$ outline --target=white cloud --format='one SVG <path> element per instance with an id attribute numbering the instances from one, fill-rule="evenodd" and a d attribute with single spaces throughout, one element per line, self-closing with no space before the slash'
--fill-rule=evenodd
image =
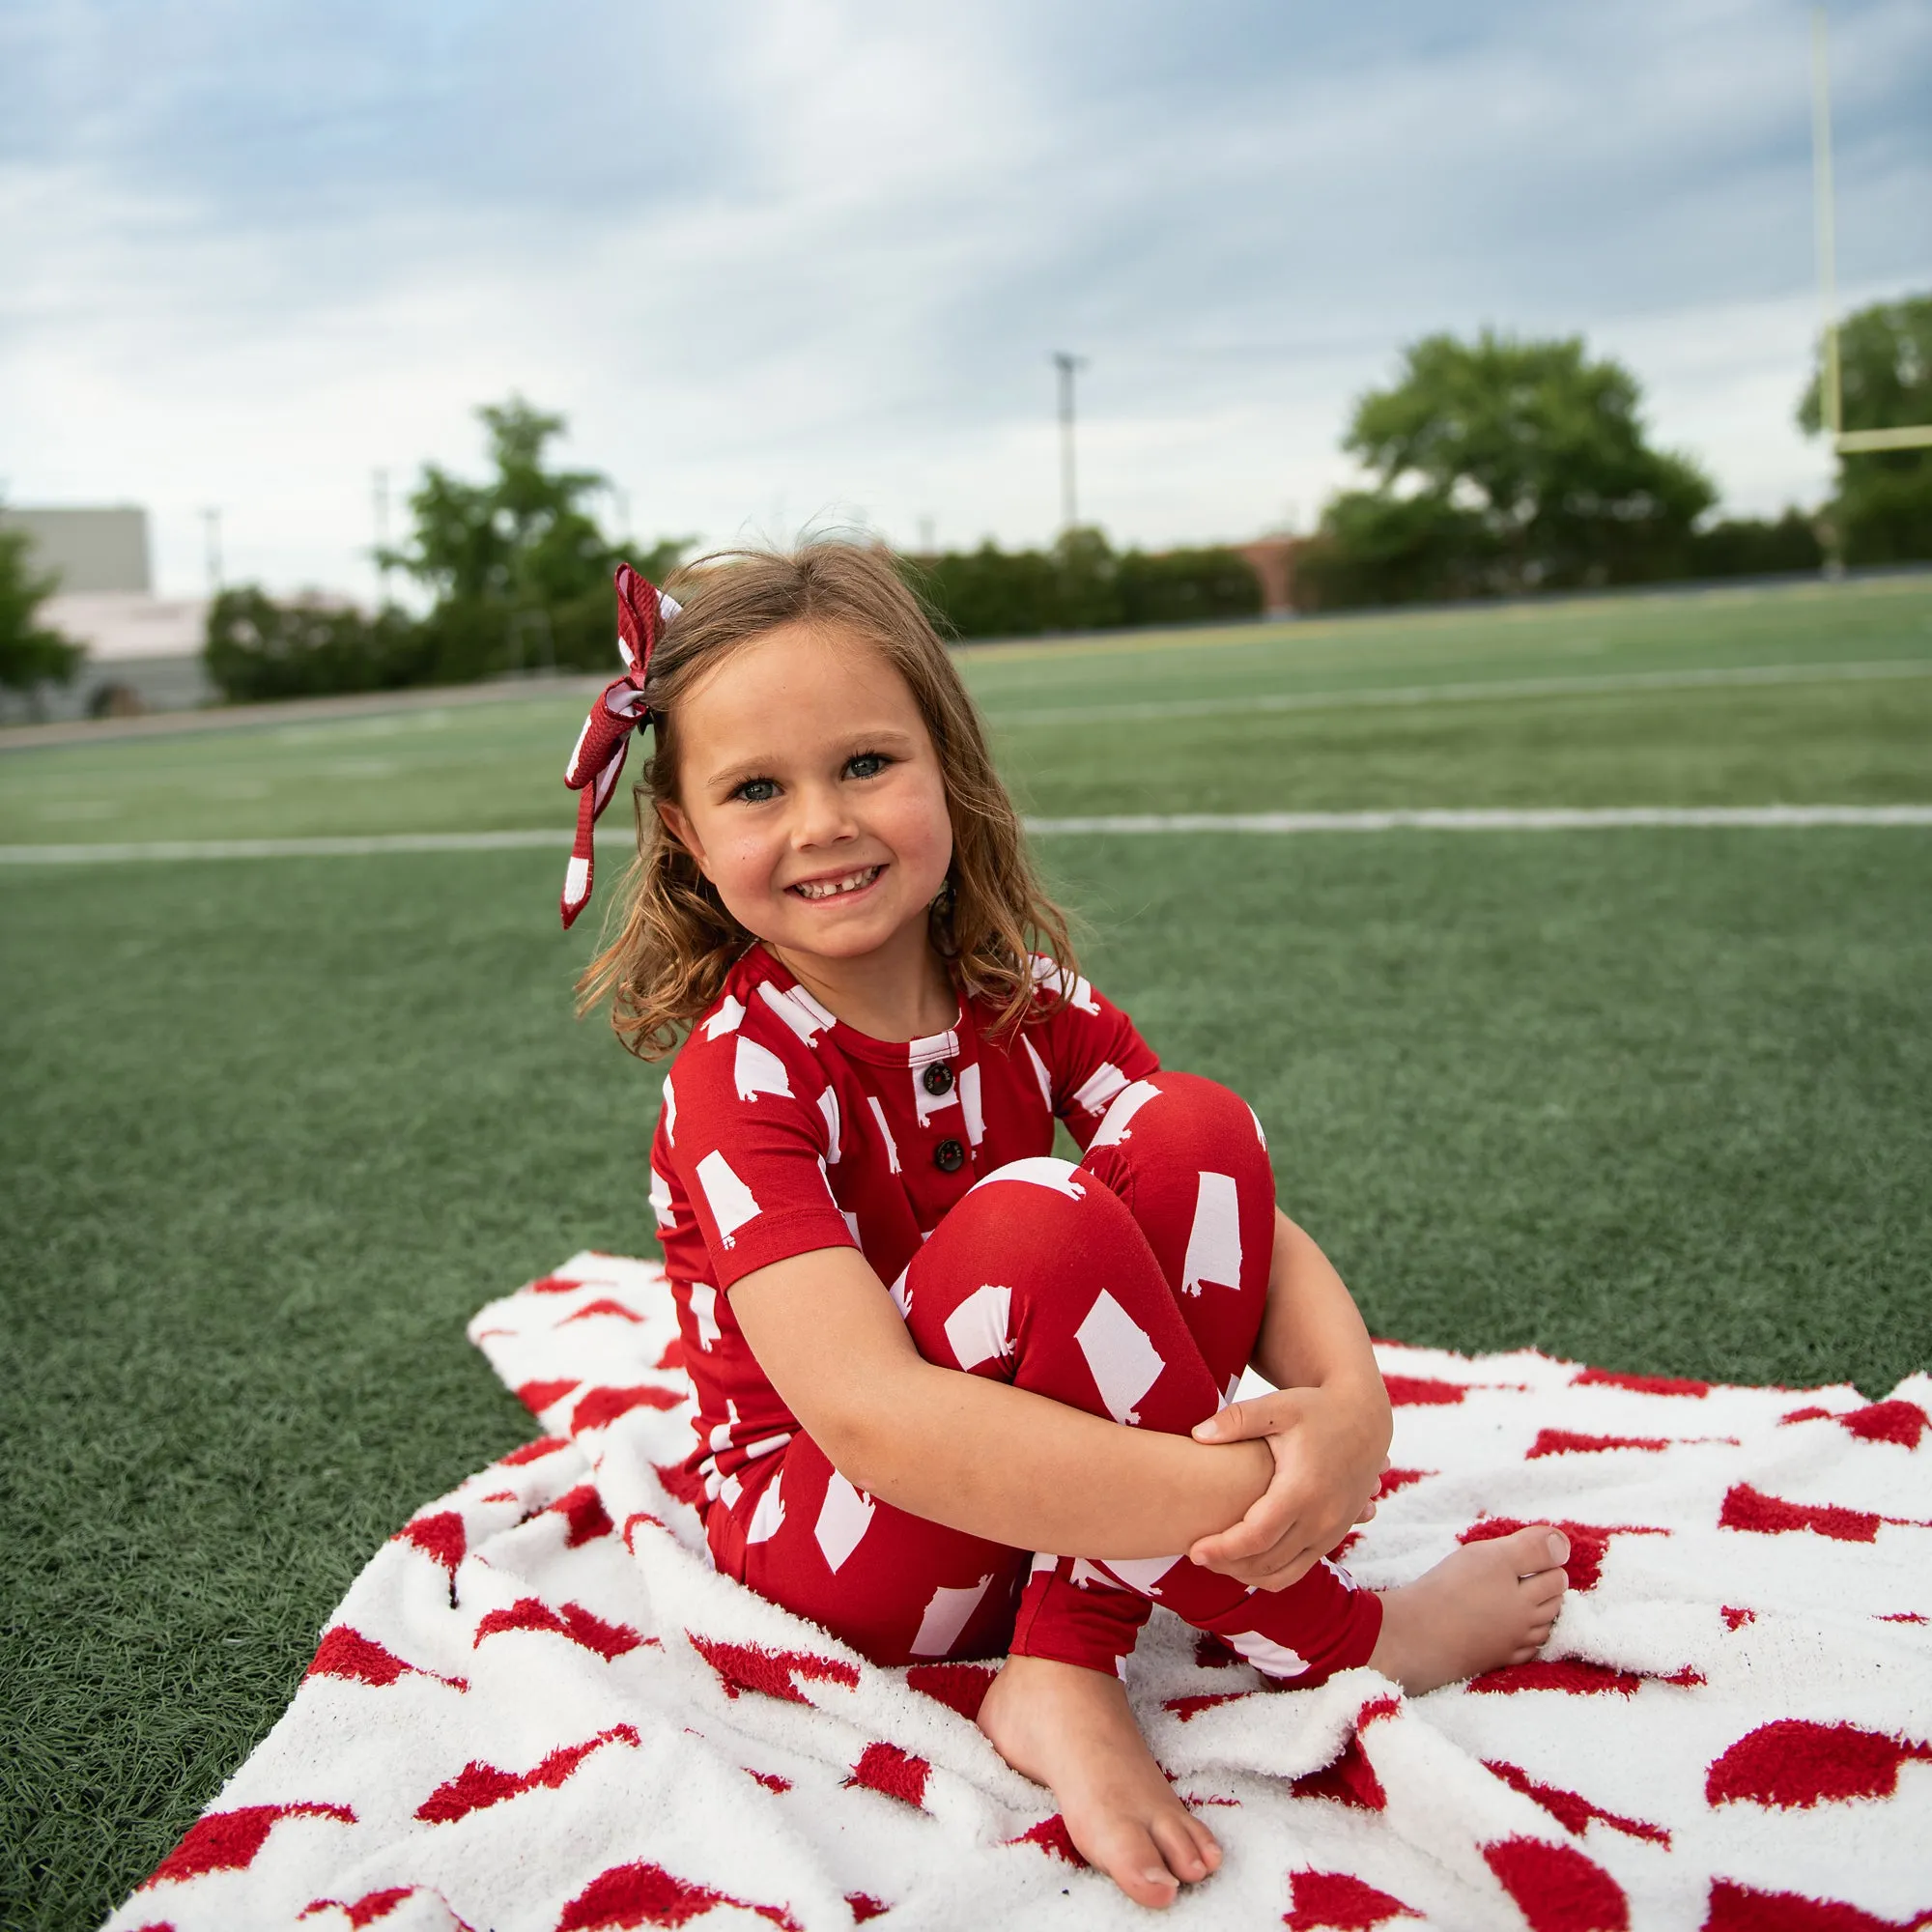
<path id="1" fill-rule="evenodd" d="M 862 8 L 845 0 L 766 0 L 724 16 L 580 0 L 533 15 L 503 4 L 403 17 L 390 9 L 21 0 L 0 39 L 0 478 L 17 499 L 147 501 L 171 588 L 199 582 L 199 506 L 222 504 L 231 574 L 366 588 L 371 470 L 478 460 L 471 406 L 516 389 L 572 417 L 572 457 L 611 472 L 640 532 L 786 535 L 807 521 L 867 519 L 904 540 L 930 515 L 943 541 L 1041 539 L 1058 513 L 1049 350 L 1083 350 L 1082 508 L 1122 538 L 1153 543 L 1240 535 L 1314 510 L 1349 470 L 1335 444 L 1351 397 L 1390 372 L 1399 344 L 1434 327 L 1582 331 L 1638 371 L 1659 439 L 1707 462 L 1735 504 L 1760 511 L 1821 490 L 1826 465 L 1790 425 L 1813 327 L 1804 8 L 1782 0 L 1657 0 L 1608 12 L 1491 4 L 1436 14 L 1211 0 L 1191 9 L 1086 5 Z M 1932 162 L 1922 125 L 1932 22 L 1905 0 L 1834 9 L 1847 294 L 1922 286 Z M 126 89 L 98 84 L 108 52 Z"/>

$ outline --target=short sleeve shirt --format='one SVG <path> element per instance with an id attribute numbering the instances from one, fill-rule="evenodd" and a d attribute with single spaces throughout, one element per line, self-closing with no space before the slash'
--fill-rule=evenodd
<path id="1" fill-rule="evenodd" d="M 817 1248 L 855 1246 L 885 1283 L 895 1285 L 925 1236 L 978 1179 L 1012 1160 L 1051 1153 L 1057 1118 L 1084 1149 L 1114 1095 L 1158 1068 L 1158 1062 L 1123 1011 L 1046 959 L 1034 962 L 1042 993 L 1067 995 L 1012 1033 L 991 1038 L 992 1009 L 964 998 L 954 1029 L 913 1041 L 880 1042 L 837 1020 L 761 945 L 737 961 L 718 1001 L 693 1030 L 668 1073 L 651 1157 L 651 1198 L 699 1411 L 696 1468 L 709 1495 L 734 1500 L 744 1463 L 781 1447 L 798 1426 L 753 1358 L 729 1310 L 728 1290 L 747 1273 Z"/>

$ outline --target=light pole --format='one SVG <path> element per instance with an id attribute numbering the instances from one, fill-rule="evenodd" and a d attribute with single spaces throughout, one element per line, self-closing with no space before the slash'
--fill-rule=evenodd
<path id="1" fill-rule="evenodd" d="M 1088 358 L 1065 352 L 1055 352 L 1052 358 L 1057 368 L 1060 434 L 1063 532 L 1071 532 L 1078 526 L 1075 446 L 1075 376 L 1078 369 L 1085 366 Z"/>
<path id="2" fill-rule="evenodd" d="M 379 610 L 387 606 L 390 560 L 390 497 L 388 469 L 378 467 L 372 474 L 372 502 L 375 536 L 375 554 Z"/>
<path id="3" fill-rule="evenodd" d="M 221 511 L 218 507 L 207 507 L 200 512 L 204 523 L 205 548 L 205 564 L 209 594 L 211 598 L 218 596 L 222 588 L 223 570 L 220 528 Z"/>

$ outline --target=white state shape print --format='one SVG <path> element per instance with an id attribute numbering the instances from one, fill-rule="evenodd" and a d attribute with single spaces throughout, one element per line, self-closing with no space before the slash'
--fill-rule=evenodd
<path id="1" fill-rule="evenodd" d="M 1259 1142 L 1264 1151 L 1267 1151 L 1267 1143 L 1265 1134 L 1258 1116 L 1253 1107 L 1249 1105 L 1248 1110 L 1253 1122 Z"/>
<path id="2" fill-rule="evenodd" d="M 721 1004 L 703 1023 L 702 1028 L 707 1039 L 714 1040 L 736 1031 L 745 1015 L 746 1008 L 735 996 L 727 993 Z"/>
<path id="3" fill-rule="evenodd" d="M 1165 1365 L 1147 1335 L 1110 1293 L 1101 1292 L 1075 1335 L 1103 1404 L 1116 1422 L 1130 1425 L 1139 1421 L 1135 1406 L 1161 1376 Z"/>
<path id="4" fill-rule="evenodd" d="M 839 1211 L 851 1236 L 853 1244 L 863 1252 L 863 1241 L 861 1237 L 857 1212 L 840 1208 Z"/>
<path id="5" fill-rule="evenodd" d="M 876 1122 L 888 1155 L 890 1174 L 897 1174 L 901 1171 L 899 1157 L 883 1110 L 877 1096 L 867 1095 L 867 1103 Z"/>
<path id="6" fill-rule="evenodd" d="M 751 1191 L 730 1167 L 721 1151 L 713 1151 L 698 1162 L 696 1171 L 722 1240 L 727 1247 L 732 1245 L 735 1231 L 758 1215 L 761 1210 Z"/>
<path id="7" fill-rule="evenodd" d="M 817 1106 L 827 1124 L 828 1146 L 824 1158 L 827 1164 L 837 1164 L 840 1158 L 840 1115 L 836 1092 L 829 1084 L 818 1097 Z"/>
<path id="8" fill-rule="evenodd" d="M 670 1183 L 652 1165 L 650 1169 L 650 1185 L 648 1195 L 659 1234 L 675 1233 Z"/>
<path id="9" fill-rule="evenodd" d="M 740 1034 L 736 1041 L 734 1064 L 734 1081 L 740 1100 L 753 1101 L 760 1093 L 786 1098 L 792 1097 L 785 1066 L 776 1055 L 748 1037 Z"/>
<path id="10" fill-rule="evenodd" d="M 775 1014 L 809 1046 L 815 1047 L 817 1034 L 835 1024 L 835 1017 L 799 986 L 781 992 L 767 980 L 758 986 L 759 996 Z"/>
<path id="11" fill-rule="evenodd" d="M 982 1143 L 984 1132 L 981 1094 L 980 1066 L 976 1063 L 960 1068 L 957 1079 L 958 1091 L 970 1146 L 977 1148 Z"/>
<path id="12" fill-rule="evenodd" d="M 1069 976 L 1054 960 L 1036 954 L 1031 965 L 1036 984 L 1054 995 L 1066 990 L 1067 1003 L 1076 1009 L 1097 1016 L 1100 1010 L 1094 997 L 1090 981 L 1083 977 Z"/>
<path id="13" fill-rule="evenodd" d="M 902 1318 L 909 1320 L 911 1293 L 909 1283 L 909 1263 L 892 1285 L 889 1292 Z"/>
<path id="14" fill-rule="evenodd" d="M 1101 1559 L 1112 1574 L 1130 1588 L 1143 1595 L 1156 1598 L 1160 1593 L 1158 1586 L 1162 1578 L 1182 1560 L 1179 1556 L 1166 1555 L 1140 1559 Z"/>
<path id="15" fill-rule="evenodd" d="M 1031 1040 L 1026 1035 L 1021 1034 L 1021 1042 L 1034 1071 L 1042 1099 L 1049 1113 L 1053 1112 L 1053 1100 L 1050 1077 Z"/>
<path id="16" fill-rule="evenodd" d="M 1094 1563 L 1083 1557 L 1073 1559 L 1068 1581 L 1081 1588 L 1097 1587 L 1117 1590 L 1120 1586 L 1114 1578 Z M 1048 1559 L 1048 1568 L 1053 1567 L 1053 1559 Z"/>
<path id="17" fill-rule="evenodd" d="M 1110 1063 L 1103 1063 L 1075 1093 L 1073 1101 L 1085 1111 L 1096 1116 L 1102 1113 L 1109 1102 L 1127 1086 L 1126 1076 L 1120 1068 Z"/>
<path id="18" fill-rule="evenodd" d="M 668 1145 L 675 1146 L 676 1100 L 670 1075 L 667 1073 L 662 1086 L 662 1119 Z"/>
<path id="19" fill-rule="evenodd" d="M 1050 1155 L 1027 1157 L 1008 1163 L 975 1183 L 974 1191 L 1000 1182 L 1012 1181 L 1025 1182 L 1048 1188 L 1076 1200 L 1085 1199 L 1086 1188 L 1074 1178 L 1079 1171 L 1073 1164 Z"/>
<path id="20" fill-rule="evenodd" d="M 1009 1355 L 1011 1346 L 1008 1338 L 1011 1294 L 1009 1286 L 983 1285 L 961 1302 L 947 1319 L 943 1326 L 959 1370 L 970 1371 L 980 1363 Z"/>
<path id="21" fill-rule="evenodd" d="M 1150 1081 L 1140 1080 L 1122 1087 L 1108 1105 L 1103 1118 L 1089 1145 L 1089 1150 L 1121 1144 L 1131 1138 L 1130 1123 L 1136 1114 L 1159 1094 L 1160 1090 Z"/>
<path id="22" fill-rule="evenodd" d="M 747 1529 L 747 1544 L 755 1544 L 769 1540 L 783 1523 L 785 1511 L 781 1493 L 782 1472 L 781 1466 L 759 1497 Z"/>
<path id="23" fill-rule="evenodd" d="M 924 1611 L 920 1629 L 909 1647 L 914 1656 L 942 1656 L 949 1652 L 983 1598 L 992 1579 L 990 1574 L 972 1586 L 936 1589 Z"/>
<path id="24" fill-rule="evenodd" d="M 1181 1286 L 1184 1293 L 1198 1295 L 1204 1283 L 1239 1289 L 1242 1258 L 1237 1191 L 1233 1177 L 1210 1171 L 1200 1171 L 1196 1207 L 1183 1264 Z"/>
<path id="25" fill-rule="evenodd" d="M 565 886 L 563 895 L 565 903 L 574 903 L 583 897 L 589 874 L 589 862 L 574 856 L 567 862 Z"/>
<path id="26" fill-rule="evenodd" d="M 830 1570 L 836 1575 L 867 1534 L 875 1507 L 871 1499 L 856 1490 L 845 1478 L 835 1470 L 831 1475 L 814 1528 L 814 1535 Z"/>
<path id="27" fill-rule="evenodd" d="M 1308 1662 L 1293 1650 L 1257 1633 L 1224 1634 L 1223 1640 L 1264 1675 L 1286 1679 L 1305 1674 L 1309 1667 Z"/>
<path id="28" fill-rule="evenodd" d="M 915 1071 L 911 1074 L 916 1113 L 919 1124 L 923 1129 L 937 1113 L 958 1104 L 957 1082 L 943 1094 L 933 1096 L 925 1088 L 922 1072 Z"/>
<path id="29" fill-rule="evenodd" d="M 716 1317 L 717 1291 L 712 1285 L 695 1282 L 690 1288 L 690 1302 L 696 1329 L 698 1348 L 707 1350 L 723 1338 Z"/>

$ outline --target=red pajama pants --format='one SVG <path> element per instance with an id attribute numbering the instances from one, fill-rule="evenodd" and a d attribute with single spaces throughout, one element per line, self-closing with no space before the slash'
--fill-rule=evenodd
<path id="1" fill-rule="evenodd" d="M 1183 1435 L 1230 1399 L 1255 1346 L 1265 1305 L 1275 1229 L 1272 1177 L 1255 1115 L 1235 1094 L 1198 1076 L 1160 1072 L 1122 1092 L 1077 1167 L 1053 1158 L 1024 1159 L 991 1173 L 949 1212 L 892 1291 L 926 1361 L 1014 1385 L 1128 1426 Z M 1122 1559 L 1037 1556 L 915 1517 L 852 1488 L 803 1431 L 780 1452 L 748 1468 L 726 1521 L 709 1524 L 719 1567 L 883 1663 L 1017 1653 L 1118 1672 L 1156 1601 L 1225 1642 L 1269 1676 L 1307 1685 L 1367 1660 L 1380 1628 L 1380 1602 L 1325 1560 L 1286 1591 L 1257 1591 L 1178 1556 Z"/>

